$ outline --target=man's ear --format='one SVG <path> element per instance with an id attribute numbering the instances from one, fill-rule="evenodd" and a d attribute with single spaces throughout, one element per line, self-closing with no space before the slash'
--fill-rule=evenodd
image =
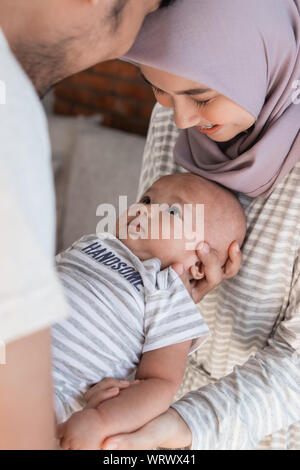
<path id="1" fill-rule="evenodd" d="M 202 265 L 201 261 L 197 261 L 194 265 L 190 267 L 190 272 L 192 276 L 193 279 L 198 280 L 202 279 L 206 276 L 205 275 L 202 271 Z"/>

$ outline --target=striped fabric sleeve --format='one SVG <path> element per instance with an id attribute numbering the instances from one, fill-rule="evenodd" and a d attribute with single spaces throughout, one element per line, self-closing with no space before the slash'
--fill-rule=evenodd
<path id="1" fill-rule="evenodd" d="M 167 286 L 163 289 L 159 289 L 151 295 L 147 297 L 146 302 L 144 325 L 145 342 L 143 348 L 143 353 L 189 340 L 193 340 L 191 346 L 190 353 L 194 352 L 208 338 L 210 334 L 209 330 L 200 313 L 198 308 L 194 303 L 179 277 L 173 271 L 172 276 L 172 283 Z"/>
<path id="2" fill-rule="evenodd" d="M 254 449 L 262 438 L 287 427 L 300 420 L 300 266 L 298 256 L 288 307 L 281 321 L 264 349 L 260 350 L 243 365 L 235 367 L 232 373 L 215 383 L 207 385 L 198 390 L 189 393 L 172 405 L 178 412 L 190 427 L 193 435 L 192 449 L 208 449 L 212 450 L 225 449 Z"/>

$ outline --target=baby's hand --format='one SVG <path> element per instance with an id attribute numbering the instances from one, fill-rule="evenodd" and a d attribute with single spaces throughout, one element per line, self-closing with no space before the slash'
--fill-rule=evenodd
<path id="1" fill-rule="evenodd" d="M 103 429 L 101 425 L 101 421 L 100 416 L 96 409 L 89 408 L 75 413 L 65 422 L 58 426 L 57 431 L 61 449 L 66 450 L 100 450 L 102 442 L 106 436 L 103 435 Z"/>
<path id="2" fill-rule="evenodd" d="M 133 382 L 111 378 L 105 378 L 93 386 L 85 393 L 84 397 L 87 403 L 85 408 L 95 408 L 100 405 L 100 403 L 117 396 L 119 394 L 120 390 L 128 388 L 130 386 L 139 382 L 139 380 L 136 380 Z"/>
<path id="3" fill-rule="evenodd" d="M 105 426 L 101 419 L 98 408 L 101 403 L 118 395 L 121 389 L 125 389 L 142 381 L 143 380 L 136 380 L 132 382 L 110 378 L 106 378 L 90 388 L 85 394 L 84 397 L 87 403 L 84 409 L 74 413 L 67 421 L 57 426 L 57 435 L 60 442 L 61 449 L 66 450 L 97 450 L 101 448 L 102 441 L 108 436 L 105 433 Z"/>

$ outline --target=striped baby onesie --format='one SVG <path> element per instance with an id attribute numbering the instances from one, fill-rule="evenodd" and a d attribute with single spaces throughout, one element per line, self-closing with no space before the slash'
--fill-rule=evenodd
<path id="1" fill-rule="evenodd" d="M 300 449 L 300 224 L 300 163 L 298 163 L 280 184 L 276 186 L 268 198 L 250 198 L 240 194 L 239 198 L 246 212 L 248 229 L 243 248 L 243 263 L 236 278 L 225 281 L 205 297 L 201 303 L 201 313 L 212 334 L 203 347 L 190 357 L 183 385 L 178 396 L 183 397 L 173 405 L 190 426 L 193 436 L 193 449 Z M 173 111 L 156 105 L 153 112 L 146 145 L 140 182 L 139 196 L 161 176 L 186 171 L 174 161 L 173 154 L 178 132 L 173 119 Z"/>
<path id="2" fill-rule="evenodd" d="M 52 330 L 53 370 L 55 394 L 55 405 L 58 422 L 64 421 L 75 411 L 81 409 L 84 403 L 83 395 L 89 387 L 106 377 L 125 379 L 133 373 L 137 366 L 143 353 L 193 339 L 190 352 L 194 352 L 208 336 L 209 331 L 198 310 L 180 279 L 172 268 L 160 270 L 161 264 L 158 258 L 141 261 L 118 239 L 112 235 L 108 236 L 86 235 L 56 257 L 57 270 L 70 308 L 70 314 L 67 319 L 55 325 Z"/>

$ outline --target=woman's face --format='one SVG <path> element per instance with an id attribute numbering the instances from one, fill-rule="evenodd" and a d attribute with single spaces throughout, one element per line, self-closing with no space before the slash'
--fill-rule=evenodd
<path id="1" fill-rule="evenodd" d="M 200 132 L 206 135 L 211 139 L 217 142 L 225 142 L 233 138 L 240 133 L 247 130 L 254 124 L 255 120 L 254 116 L 237 104 L 228 98 L 202 84 L 143 65 L 141 69 L 142 74 L 147 83 L 152 86 L 156 99 L 162 106 L 174 109 L 174 115 L 175 123 L 179 129 L 196 128 Z"/>

